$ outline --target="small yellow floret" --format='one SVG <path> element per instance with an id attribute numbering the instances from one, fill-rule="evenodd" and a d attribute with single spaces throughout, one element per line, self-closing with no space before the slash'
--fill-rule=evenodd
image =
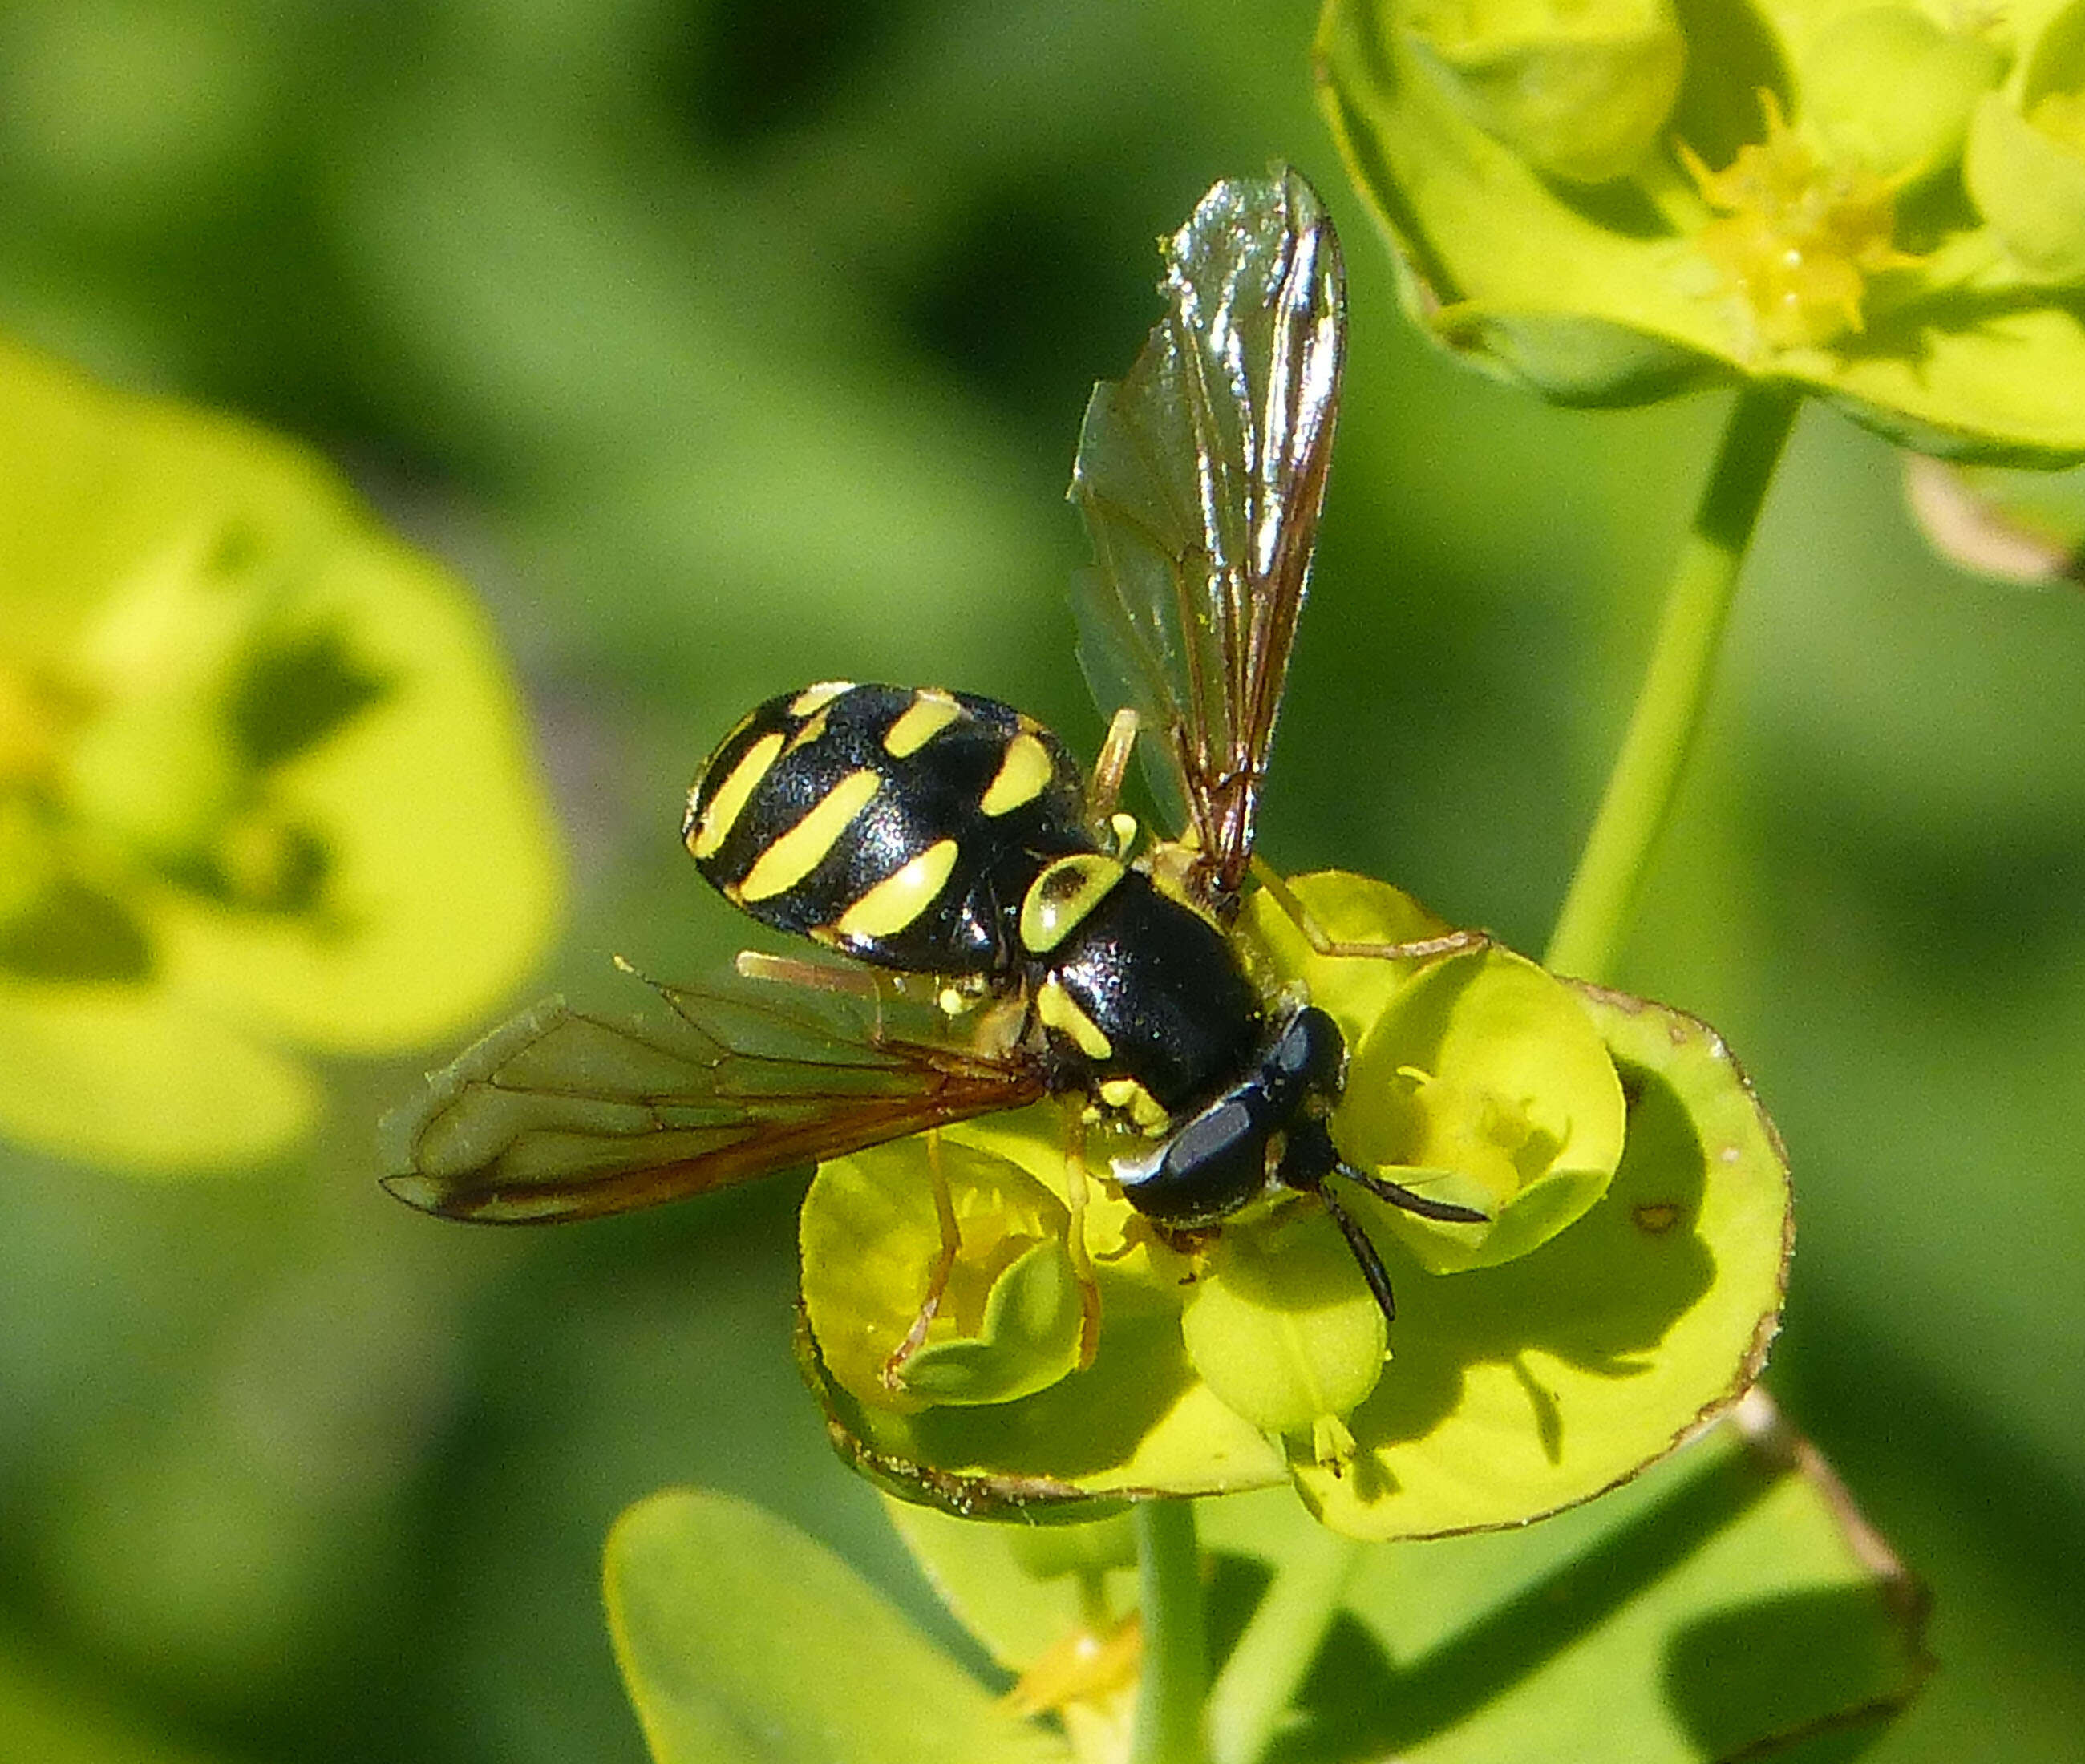
<path id="1" fill-rule="evenodd" d="M 1142 1647 L 1141 1626 L 1133 1613 L 1103 1635 L 1080 1624 L 1038 1656 L 1005 1696 L 1004 1703 L 1017 1713 L 1028 1716 L 1066 1709 L 1076 1703 L 1095 1704 L 1105 1702 L 1135 1686 L 1140 1669 Z"/>
<path id="2" fill-rule="evenodd" d="M 1745 144 L 1726 168 L 1713 172 L 1685 143 L 1678 143 L 1679 155 L 1704 198 L 1721 216 L 1702 227 L 1696 244 L 1745 298 L 1764 342 L 1776 347 L 1816 346 L 1864 328 L 1863 301 L 1870 277 L 1917 261 L 1894 248 L 1896 186 L 1858 161 L 1827 162 L 1789 126 L 1773 93 L 1760 94 L 1766 127 L 1765 142 Z"/>

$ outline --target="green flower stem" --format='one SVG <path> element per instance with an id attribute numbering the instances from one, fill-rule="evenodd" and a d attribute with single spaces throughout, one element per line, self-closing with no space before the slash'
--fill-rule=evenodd
<path id="1" fill-rule="evenodd" d="M 1718 457 L 1674 574 L 1642 689 L 1544 962 L 1559 973 L 1591 981 L 1607 977 L 1655 842 L 1669 815 L 1680 774 L 1699 725 L 1739 570 L 1799 402 L 1791 386 L 1754 384 L 1740 392 L 1730 413 Z"/>
<path id="2" fill-rule="evenodd" d="M 1359 1542 L 1321 1529 L 1311 1534 L 1284 1563 L 1228 1659 L 1211 1694 L 1209 1725 L 1213 1764 L 1259 1764 L 1287 1713 L 1333 1620 L 1362 1547 Z"/>
<path id="3" fill-rule="evenodd" d="M 1193 1506 L 1187 1499 L 1144 1500 L 1136 1507 L 1144 1662 L 1128 1764 L 1208 1764 L 1203 1716 L 1209 1675 L 1200 1561 Z"/>

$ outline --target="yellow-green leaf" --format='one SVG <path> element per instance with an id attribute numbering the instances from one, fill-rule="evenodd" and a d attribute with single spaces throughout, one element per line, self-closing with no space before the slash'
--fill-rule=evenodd
<path id="1" fill-rule="evenodd" d="M 1340 1581 L 1339 1607 L 1369 1645 L 1343 1648 L 1337 1695 L 1271 1711 L 1285 1730 L 1284 1756 L 1406 1758 L 1416 1764 L 1487 1764 L 1501 1758 L 1540 1758 L 1557 1764 L 1694 1764 L 1777 1755 L 1809 1741 L 1827 1749 L 1790 1755 L 1845 1758 L 1902 1708 L 1931 1668 L 1924 1647 L 1925 1597 L 1812 1451 L 1775 1419 L 1772 1405 L 1756 1394 L 1705 1440 L 1610 1499 L 1524 1529 L 1428 1542 L 1356 1548 Z M 1276 1577 L 1212 1693 L 1213 1719 L 1234 1726 L 1267 1716 L 1251 1675 L 1264 1656 L 1254 1631 L 1261 1612 L 1293 1625 L 1280 1597 L 1289 1578 L 1323 1584 L 1323 1538 L 1272 1495 L 1204 1505 L 1200 1517 L 1206 1546 L 1263 1564 Z"/>
<path id="2" fill-rule="evenodd" d="M 0 982 L 0 1126 L 16 1138 L 84 1160 L 147 1173 L 176 1173 L 193 1168 L 256 1161 L 301 1135 L 314 1121 L 321 1099 L 317 1081 L 303 1062 L 221 1019 L 206 1001 L 105 986 L 26 987 Z"/>
<path id="3" fill-rule="evenodd" d="M 656 1764 L 1054 1764 L 1071 1756 L 1061 1737 L 1018 1716 L 916 1631 L 888 1601 L 819 1545 L 761 1510 L 726 1496 L 676 1489 L 648 1497 L 621 1516 L 606 1544 L 604 1584 L 616 1656 Z"/>
<path id="4" fill-rule="evenodd" d="M 1212 1626 L 1237 1636 L 1211 1688 L 1209 1728 L 1218 1764 L 1244 1764 L 1280 1734 L 1281 1757 L 1306 1759 L 1395 1757 L 1428 1764 L 1531 1758 L 1564 1764 L 1692 1764 L 1780 1753 L 1807 1740 L 1868 1738 L 1914 1694 L 1931 1665 L 1924 1652 L 1925 1597 L 1817 1457 L 1756 1391 L 1703 1440 L 1610 1499 L 1528 1528 L 1426 1542 L 1365 1545 L 1327 1536 L 1288 1495 L 1272 1491 L 1200 1503 L 1198 1529 L 1219 1565 L 1210 1582 Z M 1123 1520 L 1047 1527 L 977 1524 L 893 1502 L 892 1521 L 950 1610 L 1004 1666 L 1028 1673 L 1071 1636 L 1091 1636 L 1120 1625 L 1135 1611 L 1137 1588 Z M 1329 1649 L 1306 1672 L 1338 1618 L 1347 1626 L 1333 1673 Z"/>

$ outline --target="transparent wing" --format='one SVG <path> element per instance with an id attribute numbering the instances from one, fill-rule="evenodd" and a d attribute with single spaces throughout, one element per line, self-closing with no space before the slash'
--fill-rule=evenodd
<path id="1" fill-rule="evenodd" d="M 492 1223 L 539 1222 L 600 1216 L 699 1194 L 1039 1098 L 1043 1083 L 1025 1061 L 983 1054 L 956 1041 L 941 1014 L 927 1007 L 841 995 L 771 982 L 681 987 L 649 982 L 664 1008 L 640 1020 L 615 1024 L 550 1000 L 494 1032 L 431 1079 L 426 1098 L 386 1120 L 388 1189 L 408 1203 L 444 1217 Z"/>
<path id="2" fill-rule="evenodd" d="M 1345 328 L 1344 269 L 1336 235 L 1314 190 L 1297 172 L 1280 167 L 1268 180 L 1218 183 L 1165 249 L 1168 311 L 1125 380 L 1097 385 L 1085 418 L 1071 490 L 1092 541 L 1096 562 L 1075 587 L 1081 662 L 1105 716 L 1125 702 L 1140 713 L 1157 793 L 1200 850 L 1200 882 L 1220 907 L 1234 901 L 1251 859 L 1255 819 L 1323 504 L 1339 396 Z"/>

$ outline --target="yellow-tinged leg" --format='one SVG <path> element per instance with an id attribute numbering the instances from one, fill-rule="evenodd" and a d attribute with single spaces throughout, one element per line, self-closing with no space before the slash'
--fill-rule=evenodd
<path id="1" fill-rule="evenodd" d="M 1319 956 L 1387 960 L 1423 960 L 1489 947 L 1494 940 L 1489 933 L 1476 929 L 1458 930 L 1432 938 L 1398 943 L 1335 939 L 1288 884 L 1259 859 L 1252 859 L 1252 873 Z"/>
<path id="2" fill-rule="evenodd" d="M 1115 712 L 1094 766 L 1087 793 L 1089 816 L 1096 828 L 1111 826 L 1140 726 L 1136 711 L 1126 706 Z"/>
<path id="3" fill-rule="evenodd" d="M 886 1359 L 881 1376 L 886 1389 L 900 1390 L 904 1366 L 919 1349 L 945 1295 L 961 1245 L 960 1229 L 942 1161 L 941 1132 L 931 1128 L 925 1134 L 931 1190 L 934 1201 L 940 1236 L 937 1253 L 919 1311 L 905 1338 Z"/>
<path id="4" fill-rule="evenodd" d="M 1101 1317 L 1100 1294 L 1085 1232 L 1085 1215 L 1089 1197 L 1087 1170 L 1084 1155 L 1085 1122 L 1081 1115 L 1072 1114 L 1069 1118 L 1064 1157 L 1067 1204 L 1070 1216 L 1068 1229 L 1068 1249 L 1079 1286 L 1081 1319 L 1078 1370 L 1090 1368 L 1096 1356 Z"/>
<path id="5" fill-rule="evenodd" d="M 739 951 L 733 965 L 741 977 L 764 983 L 794 986 L 810 990 L 878 1001 L 882 994 L 876 972 L 861 965 L 817 961 L 748 949 Z"/>

